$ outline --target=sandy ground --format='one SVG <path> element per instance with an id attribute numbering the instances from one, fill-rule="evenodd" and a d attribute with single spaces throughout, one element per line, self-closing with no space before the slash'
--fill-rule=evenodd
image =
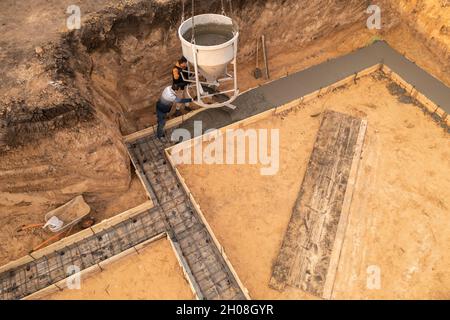
<path id="1" fill-rule="evenodd" d="M 450 299 L 450 219 L 449 201 L 450 195 L 449 136 L 428 116 L 423 114 L 417 106 L 401 102 L 405 97 L 395 96 L 395 87 L 386 79 L 376 80 L 370 76 L 359 81 L 357 85 L 339 90 L 298 108 L 287 115 L 274 117 L 252 124 L 250 128 L 278 128 L 280 132 L 280 170 L 275 176 L 260 176 L 259 165 L 182 165 L 180 170 L 240 277 L 252 297 L 258 299 L 297 299 L 314 298 L 299 290 L 291 288 L 281 293 L 268 288 L 272 264 L 277 255 L 293 208 L 320 123 L 320 117 L 310 117 L 326 109 L 332 109 L 368 119 L 369 125 L 344 243 L 335 283 L 334 298 L 355 299 L 389 298 L 398 299 Z M 369 273 L 373 265 L 381 270 L 381 289 L 368 289 L 366 283 L 373 279 Z"/>
<path id="2" fill-rule="evenodd" d="M 113 263 L 106 267 L 104 271 L 82 280 L 80 290 L 71 290 L 67 289 L 52 295 L 45 297 L 45 299 L 52 300 L 113 300 L 117 299 L 140 300 L 193 299 L 193 295 L 188 283 L 184 278 L 182 271 L 177 261 L 174 253 L 168 240 L 164 239 L 152 243 L 137 255 L 128 256 Z"/>

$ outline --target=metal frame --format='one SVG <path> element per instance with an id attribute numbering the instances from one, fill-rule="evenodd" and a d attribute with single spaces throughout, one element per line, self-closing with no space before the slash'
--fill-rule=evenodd
<path id="1" fill-rule="evenodd" d="M 196 104 L 204 108 L 217 108 L 225 106 L 234 110 L 236 107 L 231 103 L 239 96 L 239 91 L 237 81 L 237 63 L 236 59 L 237 55 L 237 47 L 236 43 L 233 44 L 234 54 L 234 58 L 232 62 L 233 66 L 233 74 L 226 73 L 224 78 L 218 79 L 214 82 L 200 81 L 200 77 L 197 58 L 197 46 L 194 44 L 192 44 L 193 55 L 195 60 L 194 67 L 194 72 L 190 71 L 189 66 L 187 71 L 189 79 L 184 78 L 183 73 L 182 76 L 183 80 L 189 83 L 187 93 L 188 97 L 192 99 Z M 233 89 L 221 91 L 211 94 L 206 94 L 202 87 L 202 85 L 216 86 L 219 87 L 221 82 L 225 82 L 227 81 L 233 81 Z M 203 99 L 225 94 L 228 93 L 233 93 L 229 100 L 219 103 L 208 104 L 203 101 Z M 190 95 L 189 88 L 194 88 L 197 93 L 197 98 L 195 99 Z"/>

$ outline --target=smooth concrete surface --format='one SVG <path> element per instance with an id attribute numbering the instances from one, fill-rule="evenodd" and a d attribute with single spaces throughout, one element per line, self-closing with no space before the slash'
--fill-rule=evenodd
<path id="1" fill-rule="evenodd" d="M 203 131 L 213 128 L 219 128 L 272 108 L 283 105 L 294 100 L 337 82 L 351 75 L 371 67 L 379 63 L 385 64 L 419 91 L 448 113 L 450 113 L 450 88 L 393 49 L 385 41 L 377 41 L 371 45 L 357 50 L 349 54 L 323 63 L 276 80 L 244 93 L 239 96 L 234 103 L 238 108 L 234 110 L 227 108 L 207 109 L 186 121 L 180 126 L 189 130 L 193 133 L 193 121 L 202 121 Z"/>

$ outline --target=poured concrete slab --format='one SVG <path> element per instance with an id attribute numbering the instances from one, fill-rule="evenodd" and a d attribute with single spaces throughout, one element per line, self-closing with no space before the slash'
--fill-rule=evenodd
<path id="1" fill-rule="evenodd" d="M 371 45 L 344 56 L 320 64 L 271 82 L 242 94 L 234 102 L 238 109 L 232 110 L 227 108 L 209 109 L 201 112 L 184 123 L 181 127 L 188 129 L 193 133 L 193 121 L 203 121 L 203 131 L 212 128 L 219 128 L 275 107 L 280 106 L 330 85 L 375 65 L 381 63 L 385 64 L 429 99 L 442 108 L 446 113 L 450 113 L 450 88 L 406 58 L 383 41 L 377 41 Z"/>

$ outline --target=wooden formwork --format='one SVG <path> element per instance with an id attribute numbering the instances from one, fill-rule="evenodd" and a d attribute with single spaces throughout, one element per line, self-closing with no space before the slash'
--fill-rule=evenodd
<path id="1" fill-rule="evenodd" d="M 151 135 L 156 133 L 157 125 L 152 126 L 123 137 L 124 144 L 125 143 L 129 143 L 138 139 L 142 138 L 146 136 Z M 178 126 L 190 118 L 201 112 L 205 110 L 201 108 L 184 115 L 171 119 L 166 122 L 165 128 L 168 129 Z"/>
<path id="2" fill-rule="evenodd" d="M 435 104 L 410 84 L 384 64 L 378 64 L 354 74 L 333 84 L 310 93 L 282 106 L 276 107 L 219 129 L 219 133 L 223 134 L 228 129 L 241 128 L 261 120 L 281 113 L 292 109 L 300 105 L 347 84 L 353 82 L 362 77 L 370 74 L 378 70 L 382 71 L 400 86 L 408 91 L 412 97 L 421 103 L 430 113 L 439 117 L 445 125 L 450 126 L 450 118 L 445 111 Z M 107 228 L 106 225 L 113 225 L 134 215 L 139 213 L 139 206 L 110 219 L 104 221 L 89 229 L 84 230 L 61 240 L 49 246 L 0 267 L 0 273 L 4 272 L 33 261 L 47 253 L 59 250 L 72 243 L 79 241 Z M 172 160 L 171 153 L 175 145 L 165 150 L 166 157 L 170 162 L 183 188 L 188 195 L 191 202 L 198 212 L 201 219 L 210 233 L 216 245 L 219 249 L 233 274 L 248 298 L 248 292 L 240 281 L 234 269 L 228 259 L 222 247 L 215 236 L 205 218 L 200 208 Z M 123 137 L 123 142 L 128 143 L 155 133 L 156 129 L 156 125 Z M 183 116 L 169 120 L 166 125 L 166 128 L 174 128 L 203 110 L 202 108 Z M 182 143 L 178 148 L 191 148 L 198 143 L 202 143 L 204 139 L 208 137 L 207 134 Z M 45 290 L 61 290 L 63 284 L 57 283 L 28 297 L 36 297 Z M 96 272 L 101 271 L 99 264 L 88 268 L 81 271 L 83 275 L 91 274 Z M 154 205 L 150 201 L 141 206 L 150 208 Z M 188 276 L 186 276 L 195 295 L 195 291 Z M 127 251 L 137 251 L 136 247 L 123 252 L 125 256 Z M 178 260 L 184 272 L 186 272 L 181 260 Z M 152 198 L 146 187 L 148 198 Z M 138 177 L 142 180 L 139 172 Z M 172 248 L 177 252 L 176 248 Z"/>
<path id="3" fill-rule="evenodd" d="M 363 70 L 337 82 L 294 100 L 284 105 L 275 107 L 223 127 L 219 128 L 214 132 L 211 132 L 180 143 L 166 149 L 167 155 L 170 157 L 174 149 L 178 151 L 195 147 L 197 145 L 206 141 L 217 134 L 224 134 L 226 130 L 243 128 L 257 122 L 271 117 L 293 109 L 301 105 L 311 101 L 338 88 L 352 83 L 361 78 L 380 70 L 384 66 L 381 64 L 377 64 L 369 68 Z"/>
<path id="4" fill-rule="evenodd" d="M 53 279 L 56 281 L 48 286 L 44 287 L 40 285 L 33 285 L 32 288 L 37 288 L 36 292 L 30 291 L 25 287 L 24 291 L 29 293 L 22 296 L 23 292 L 17 294 L 22 298 L 31 295 L 44 293 L 48 295 L 48 290 L 64 288 L 64 284 L 68 277 L 66 270 L 53 269 L 47 272 L 56 272 L 60 275 L 56 278 L 52 278 L 50 274 L 31 271 L 43 261 L 50 261 L 61 254 L 62 257 L 67 252 L 69 260 L 56 265 L 56 268 L 63 268 L 74 259 L 76 265 L 88 263 L 86 267 L 79 273 L 84 276 L 102 269 L 103 266 L 133 251 L 137 252 L 142 245 L 157 240 L 160 236 L 154 236 L 158 232 L 162 233 L 164 230 L 159 222 L 155 218 L 154 214 L 158 214 L 150 200 L 138 206 L 125 211 L 90 228 L 63 239 L 17 260 L 9 263 L 1 267 L 0 271 L 3 281 L 7 281 L 9 275 L 12 277 L 10 281 L 15 281 L 15 274 L 21 274 L 26 266 L 30 266 L 25 270 L 33 272 L 33 276 L 44 277 L 49 276 L 49 280 Z M 122 245 L 114 247 L 111 252 L 104 252 L 105 257 L 96 262 L 92 261 L 92 266 L 83 258 L 71 257 L 75 246 L 79 251 L 85 241 L 92 241 L 91 239 L 98 237 L 99 242 L 94 248 L 103 250 L 105 244 L 109 243 L 113 245 L 114 241 L 121 241 L 120 234 L 128 224 L 135 224 L 129 231 L 133 231 L 136 233 L 130 239 L 130 247 L 126 244 L 124 251 L 120 251 Z M 78 255 L 82 253 L 76 251 Z M 150 227 L 148 231 L 146 226 Z M 109 238 L 112 234 L 113 238 Z"/>
<path id="5" fill-rule="evenodd" d="M 145 183 L 146 188 L 151 188 L 158 205 L 161 209 L 167 223 L 166 227 L 174 248 L 178 253 L 179 260 L 191 285 L 197 294 L 197 298 L 202 299 L 218 298 L 223 297 L 245 299 L 249 298 L 236 276 L 235 272 L 231 269 L 221 253 L 220 246 L 215 245 L 219 242 L 212 237 L 210 230 L 204 223 L 205 220 L 200 217 L 197 207 L 192 200 L 192 195 L 188 195 L 182 188 L 179 180 L 164 150 L 171 144 L 161 142 L 153 135 L 140 138 L 136 141 L 128 143 L 130 155 L 139 173 L 143 175 L 142 179 Z"/>
<path id="6" fill-rule="evenodd" d="M 442 108 L 436 104 L 422 93 L 413 85 L 409 83 L 399 75 L 386 65 L 383 65 L 381 70 L 394 82 L 402 88 L 406 90 L 412 98 L 416 100 L 432 115 L 436 116 L 444 124 L 448 127 L 450 127 L 450 118 L 446 112 Z"/>
<path id="7" fill-rule="evenodd" d="M 119 222 L 130 218 L 147 210 L 153 208 L 153 202 L 148 201 L 134 208 L 125 211 L 111 218 L 104 220 L 90 228 L 81 231 L 62 239 L 39 250 L 32 252 L 28 255 L 8 263 L 0 267 L 0 274 L 19 266 L 35 260 L 50 253 L 57 251 L 73 243 L 78 242 Z"/>
<path id="8" fill-rule="evenodd" d="M 69 281 L 71 277 L 76 276 L 81 279 L 91 277 L 96 274 L 108 269 L 112 263 L 124 258 L 137 254 L 138 254 L 150 244 L 167 236 L 168 235 L 164 232 L 138 245 L 132 247 L 122 252 L 121 253 L 90 267 L 82 270 L 72 276 L 62 280 L 24 298 L 22 300 L 33 300 L 42 299 L 50 295 L 68 288 Z"/>
<path id="9" fill-rule="evenodd" d="M 200 206 L 197 202 L 175 164 L 168 149 L 166 149 L 165 152 L 167 158 L 181 185 L 185 193 L 187 194 L 190 201 L 194 207 L 207 230 L 213 240 L 221 255 L 235 279 L 246 298 L 246 299 L 251 300 L 248 290 L 244 285 L 240 279 L 231 262 L 228 258 L 223 247 L 218 240 L 203 213 Z"/>

